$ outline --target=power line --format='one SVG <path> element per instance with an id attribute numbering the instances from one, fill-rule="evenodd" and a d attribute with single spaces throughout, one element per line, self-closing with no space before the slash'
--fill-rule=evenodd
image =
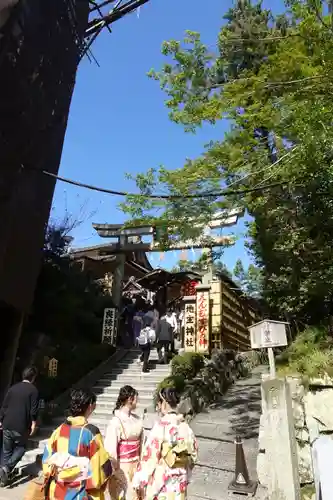
<path id="1" fill-rule="evenodd" d="M 298 79 L 282 81 L 267 81 L 258 79 L 255 77 L 242 77 L 220 83 L 215 83 L 210 85 L 206 85 L 198 86 L 200 88 L 208 90 L 212 90 L 227 86 L 236 83 L 251 82 L 253 85 L 258 84 L 262 84 L 264 88 L 270 88 L 276 86 L 291 85 L 305 82 L 320 79 L 330 78 L 330 75 L 324 74 L 319 74 L 321 75 L 316 75 L 302 78 Z M 189 90 L 193 90 L 190 87 Z"/>
<path id="2" fill-rule="evenodd" d="M 222 191 L 188 195 L 164 195 L 160 194 L 156 195 L 146 195 L 138 193 L 131 193 L 122 191 L 118 191 L 84 183 L 60 176 L 44 170 L 40 170 L 30 167 L 26 167 L 22 166 L 23 169 L 32 170 L 62 182 L 79 187 L 107 194 L 125 197 L 129 196 L 146 198 L 151 199 L 163 199 L 167 200 L 186 199 L 215 198 L 215 197 L 246 194 L 252 192 L 263 191 L 275 187 L 291 184 L 293 183 L 291 181 L 287 181 L 274 183 L 263 186 L 240 190 L 231 190 L 228 188 Z M 238 181 L 244 180 L 246 178 L 244 177 Z M 255 175 L 256 173 L 251 174 Z"/>
<path id="3" fill-rule="evenodd" d="M 236 37 L 232 38 L 232 37 L 229 38 L 227 37 L 221 40 L 220 44 L 222 45 L 227 44 L 231 44 L 239 42 L 256 42 L 269 41 L 282 40 L 287 39 L 293 37 L 302 37 L 304 36 L 299 33 L 292 33 L 282 36 L 273 36 L 254 38 L 246 38 Z"/>

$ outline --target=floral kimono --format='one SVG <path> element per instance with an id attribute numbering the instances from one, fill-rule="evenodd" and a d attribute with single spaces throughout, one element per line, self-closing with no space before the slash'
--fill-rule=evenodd
<path id="1" fill-rule="evenodd" d="M 197 442 L 193 432 L 182 416 L 175 413 L 169 413 L 163 417 L 155 424 L 150 433 L 143 449 L 141 462 L 134 477 L 133 486 L 138 489 L 145 492 L 144 498 L 147 500 L 182 500 L 186 499 L 187 493 L 187 488 L 189 481 L 191 472 L 197 459 Z"/>
<path id="2" fill-rule="evenodd" d="M 102 438 L 98 428 L 86 422 L 85 417 L 69 417 L 66 422 L 58 427 L 53 433 L 46 445 L 43 457 L 43 470 L 46 480 L 51 477 L 48 499 L 53 500 L 104 500 L 104 494 L 108 480 L 112 473 L 112 466 L 109 456 L 104 447 Z"/>
<path id="3" fill-rule="evenodd" d="M 107 428 L 105 442 L 106 449 L 115 460 L 116 464 L 114 474 L 110 482 L 110 492 L 111 500 L 117 500 L 121 499 L 132 500 L 136 500 L 136 493 L 133 489 L 131 483 L 140 459 L 142 437 L 143 435 L 143 420 L 135 414 L 129 414 L 121 409 L 116 411 L 112 419 Z"/>

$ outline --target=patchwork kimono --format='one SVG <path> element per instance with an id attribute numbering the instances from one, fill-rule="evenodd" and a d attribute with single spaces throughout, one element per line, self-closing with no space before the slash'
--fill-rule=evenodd
<path id="1" fill-rule="evenodd" d="M 133 486 L 143 492 L 145 500 L 185 500 L 191 472 L 197 459 L 198 448 L 196 439 L 192 430 L 181 415 L 174 413 L 169 413 L 163 417 L 153 427 L 144 445 L 141 460 L 133 480 Z"/>
<path id="2" fill-rule="evenodd" d="M 136 493 L 132 487 L 132 480 L 140 459 L 141 447 L 143 432 L 143 420 L 135 414 L 129 414 L 121 409 L 115 411 L 114 415 L 107 428 L 105 442 L 105 447 L 109 454 L 115 459 L 116 463 L 114 474 L 110 482 L 109 492 L 112 500 L 117 500 L 121 499 L 132 500 L 136 500 Z"/>
<path id="3" fill-rule="evenodd" d="M 54 431 L 45 448 L 43 459 L 43 471 L 46 478 L 53 477 L 50 484 L 49 500 L 105 500 L 104 492 L 112 472 L 112 468 L 110 458 L 104 447 L 102 437 L 98 428 L 86 422 L 85 417 L 69 417 L 65 423 L 61 425 Z"/>

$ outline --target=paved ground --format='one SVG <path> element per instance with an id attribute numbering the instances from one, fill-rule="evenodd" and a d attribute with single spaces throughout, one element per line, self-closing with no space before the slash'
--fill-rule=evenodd
<path id="1" fill-rule="evenodd" d="M 228 494 L 228 485 L 233 480 L 235 471 L 235 446 L 234 441 L 237 434 L 243 438 L 243 445 L 250 478 L 256 481 L 256 462 L 258 447 L 258 439 L 259 421 L 261 410 L 260 382 L 262 370 L 257 368 L 251 378 L 237 381 L 223 397 L 221 403 L 216 407 L 198 415 L 191 424 L 199 443 L 199 462 L 194 470 L 189 492 L 189 500 L 222 500 L 244 498 L 233 494 Z M 257 500 L 265 498 L 264 492 L 259 488 L 255 497 Z"/>
<path id="2" fill-rule="evenodd" d="M 192 425 L 199 442 L 199 461 L 194 471 L 189 493 L 189 500 L 229 500 L 243 498 L 232 494 L 228 494 L 228 485 L 234 476 L 235 458 L 235 449 L 234 440 L 236 435 L 240 435 L 244 443 L 244 450 L 248 468 L 251 479 L 256 480 L 256 461 L 258 446 L 258 438 L 259 420 L 261 409 L 260 380 L 262 370 L 257 369 L 251 378 L 238 381 L 231 387 L 218 406 L 199 415 L 192 421 Z M 27 478 L 22 478 L 13 488 L 0 490 L 0 500 L 23 500 L 26 487 Z M 255 498 L 259 500 L 266 498 L 264 492 L 259 488 Z"/>

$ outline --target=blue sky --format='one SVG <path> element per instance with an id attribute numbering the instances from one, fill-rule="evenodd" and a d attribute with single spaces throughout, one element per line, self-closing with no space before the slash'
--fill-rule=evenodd
<path id="1" fill-rule="evenodd" d="M 213 127 L 204 127 L 194 135 L 184 133 L 183 128 L 170 122 L 164 103 L 164 96 L 157 82 L 149 80 L 146 74 L 153 67 L 158 70 L 164 61 L 160 51 L 161 43 L 169 38 L 182 39 L 186 29 L 200 32 L 205 43 L 214 48 L 224 12 L 232 5 L 231 1 L 210 0 L 206 2 L 195 0 L 152 0 L 141 9 L 139 17 L 133 14 L 115 23 L 112 28 L 112 34 L 105 30 L 93 45 L 93 53 L 101 67 L 84 59 L 80 64 L 69 120 L 60 171 L 60 175 L 84 182 L 117 190 L 134 191 L 135 185 L 125 178 L 125 173 L 137 173 L 162 164 L 169 168 L 180 168 L 187 157 L 196 158 L 203 150 L 204 144 L 210 140 L 222 138 L 227 126 L 223 123 Z M 121 198 L 85 190 L 58 182 L 55 193 L 51 218 L 61 219 L 66 211 L 84 222 L 73 231 L 75 247 L 89 246 L 108 242 L 99 238 L 92 229 L 91 222 L 121 223 L 125 220 L 124 215 L 117 207 Z M 238 257 L 246 264 L 250 261 L 243 243 L 244 224 L 242 220 L 231 232 L 238 234 L 237 245 L 225 251 L 223 261 L 231 269 Z M 180 257 L 178 252 L 169 252 L 161 259 L 159 254 L 152 254 L 152 265 L 166 267 L 174 265 Z M 278 9 L 282 5 L 279 0 L 269 2 L 271 7 Z M 188 251 L 188 258 L 194 258 L 194 252 Z M 197 250 L 195 257 L 201 255 Z"/>

